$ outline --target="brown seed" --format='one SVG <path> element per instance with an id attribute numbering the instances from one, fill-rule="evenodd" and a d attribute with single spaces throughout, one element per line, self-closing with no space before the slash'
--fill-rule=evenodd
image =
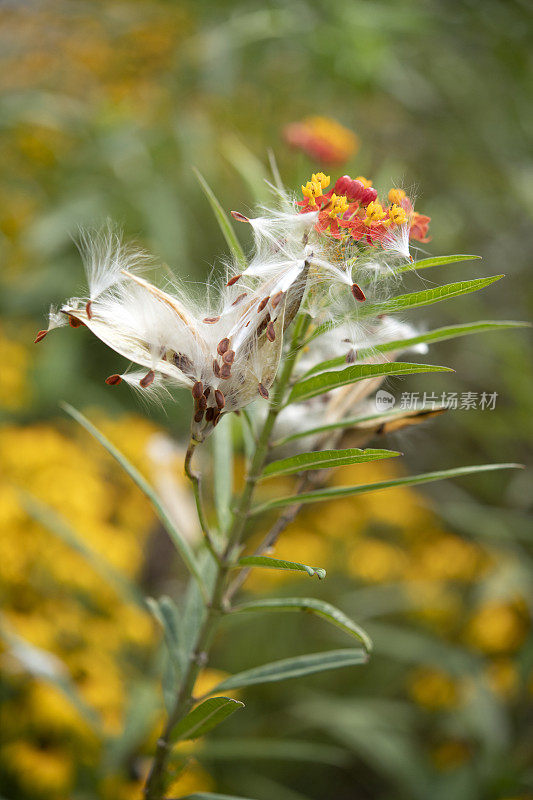
<path id="1" fill-rule="evenodd" d="M 267 326 L 266 331 L 267 338 L 270 342 L 274 342 L 276 337 L 274 326 L 274 322 L 269 322 Z"/>
<path id="2" fill-rule="evenodd" d="M 263 298 L 259 304 L 257 310 L 258 314 L 259 313 L 264 310 L 270 298 L 270 296 L 266 296 L 268 297 Z"/>
<path id="3" fill-rule="evenodd" d="M 213 418 L 214 418 L 215 410 L 213 407 L 208 407 L 205 413 L 205 418 L 207 422 L 212 422 Z"/>
<path id="4" fill-rule="evenodd" d="M 114 374 L 105 379 L 105 383 L 109 385 L 117 385 L 121 383 L 122 381 L 122 377 L 118 374 Z"/>
<path id="5" fill-rule="evenodd" d="M 271 304 L 273 309 L 274 309 L 278 306 L 280 301 L 281 301 L 283 295 L 283 291 L 279 291 L 272 297 Z"/>
<path id="6" fill-rule="evenodd" d="M 155 372 L 153 370 L 149 370 L 149 372 L 141 379 L 139 383 L 142 388 L 146 388 L 152 384 L 154 380 L 155 376 Z"/>
<path id="7" fill-rule="evenodd" d="M 207 406 L 207 400 L 206 398 L 203 394 L 197 401 L 197 409 L 200 410 L 205 411 L 205 410 Z"/>
<path id="8" fill-rule="evenodd" d="M 40 330 L 37 334 L 34 340 L 34 343 L 38 343 L 38 342 L 42 341 L 47 334 L 49 330 Z"/>
<path id="9" fill-rule="evenodd" d="M 193 386 L 192 389 L 192 395 L 195 400 L 197 400 L 202 396 L 203 392 L 203 383 L 200 381 L 196 381 Z"/>
<path id="10" fill-rule="evenodd" d="M 236 305 L 244 299 L 247 295 L 247 293 L 245 292 L 237 296 L 237 298 L 233 301 L 232 306 L 234 306 Z"/>
<path id="11" fill-rule="evenodd" d="M 269 398 L 269 393 L 266 387 L 261 383 L 259 383 L 258 388 L 258 392 L 262 398 L 267 399 Z"/>
<path id="12" fill-rule="evenodd" d="M 219 422 L 221 418 L 221 413 L 219 413 L 214 417 L 213 422 L 213 426 L 216 427 L 216 426 Z"/>
<path id="13" fill-rule="evenodd" d="M 223 362 L 228 363 L 226 364 L 231 364 L 234 362 L 235 356 L 235 351 L 231 350 L 228 350 L 223 356 Z"/>
<path id="14" fill-rule="evenodd" d="M 69 323 L 70 327 L 75 328 L 79 327 L 80 326 L 84 324 L 81 321 L 76 318 L 72 316 L 69 316 Z"/>
<path id="15" fill-rule="evenodd" d="M 229 287 L 234 285 L 241 277 L 241 274 L 237 274 L 239 275 L 234 276 L 228 281 L 226 285 Z"/>
<path id="16" fill-rule="evenodd" d="M 224 355 L 229 349 L 230 345 L 230 341 L 228 338 L 224 338 L 218 343 L 217 347 L 217 351 L 219 355 Z"/>
<path id="17" fill-rule="evenodd" d="M 351 364 L 355 363 L 357 359 L 357 352 L 355 349 L 351 349 L 346 356 L 346 363 Z"/>
<path id="18" fill-rule="evenodd" d="M 173 353 L 172 359 L 174 363 L 181 371 L 185 372 L 189 372 L 192 370 L 193 364 L 189 357 L 181 353 Z"/>
<path id="19" fill-rule="evenodd" d="M 259 337 L 264 332 L 268 325 L 270 321 L 270 315 L 268 312 L 267 315 L 261 322 L 258 326 L 257 331 L 257 336 Z"/>
<path id="20" fill-rule="evenodd" d="M 195 423 L 199 423 L 202 421 L 204 414 L 203 410 L 199 410 L 195 413 L 194 417 L 194 421 Z"/>
<path id="21" fill-rule="evenodd" d="M 220 377 L 220 366 L 217 359 L 215 359 L 214 358 L 212 367 L 214 373 L 217 378 Z"/>
<path id="22" fill-rule="evenodd" d="M 214 394 L 216 403 L 217 403 L 217 407 L 220 409 L 224 408 L 225 404 L 225 399 L 224 395 L 221 391 L 217 389 Z"/>
<path id="23" fill-rule="evenodd" d="M 90 301 L 88 301 L 86 305 L 86 313 L 89 320 L 92 318 L 92 302 Z"/>
<path id="24" fill-rule="evenodd" d="M 223 379 L 229 379 L 231 376 L 231 365 L 229 364 L 223 364 L 220 370 L 220 377 Z"/>
<path id="25" fill-rule="evenodd" d="M 213 324 L 217 323 L 220 319 L 220 316 L 215 316 L 217 317 L 207 317 L 203 319 L 203 322 L 207 324 Z"/>
<path id="26" fill-rule="evenodd" d="M 232 216 L 232 217 L 238 221 L 245 222 L 249 222 L 249 218 L 237 211 L 232 211 L 230 212 Z"/>
<path id="27" fill-rule="evenodd" d="M 207 386 L 204 390 L 203 394 L 205 398 L 208 398 L 211 390 L 211 386 Z"/>
<path id="28" fill-rule="evenodd" d="M 366 300 L 366 297 L 364 293 L 358 284 L 354 283 L 351 288 L 352 295 L 353 295 L 356 300 L 361 302 Z"/>

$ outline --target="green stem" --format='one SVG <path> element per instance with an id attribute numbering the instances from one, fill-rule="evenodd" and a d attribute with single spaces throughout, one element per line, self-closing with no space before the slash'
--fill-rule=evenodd
<path id="1" fill-rule="evenodd" d="M 171 737 L 173 728 L 190 710 L 194 704 L 193 690 L 200 671 L 207 664 L 209 650 L 221 615 L 227 612 L 225 596 L 235 552 L 242 540 L 256 485 L 264 466 L 269 450 L 270 437 L 282 404 L 299 351 L 299 344 L 307 329 L 309 317 L 301 315 L 296 318 L 291 346 L 276 384 L 266 419 L 261 430 L 242 494 L 233 515 L 226 546 L 223 553 L 216 556 L 218 567 L 216 579 L 207 608 L 205 619 L 201 627 L 175 702 L 164 730 L 157 744 L 153 763 L 144 788 L 144 800 L 162 800 L 167 786 L 167 768 L 171 752 Z M 193 485 L 201 525 L 204 530 L 205 519 L 200 501 L 199 479 L 191 469 L 191 461 L 195 443 L 190 443 L 185 461 L 185 470 Z"/>
<path id="2" fill-rule="evenodd" d="M 206 545 L 214 559 L 221 565 L 221 557 L 211 535 L 207 521 L 205 517 L 201 496 L 200 480 L 200 476 L 196 473 L 192 471 L 191 464 L 193 454 L 197 444 L 191 439 L 185 456 L 184 469 L 186 475 L 191 482 L 193 489 L 199 522 L 205 541 Z"/>

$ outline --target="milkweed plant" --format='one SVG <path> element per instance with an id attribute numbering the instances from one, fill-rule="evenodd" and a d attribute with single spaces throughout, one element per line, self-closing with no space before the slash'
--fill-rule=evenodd
<path id="1" fill-rule="evenodd" d="M 430 218 L 416 212 L 405 190 L 393 187 L 384 200 L 364 177 L 340 176 L 333 185 L 330 177 L 318 171 L 302 188 L 300 197 L 288 194 L 277 177 L 272 189 L 272 207 L 251 218 L 239 212 L 225 213 L 206 181 L 198 176 L 231 251 L 231 257 L 196 297 L 173 279 L 158 287 L 143 277 L 152 259 L 144 252 L 124 243 L 118 231 L 109 224 L 102 232 L 82 234 L 80 247 L 88 279 L 88 293 L 51 310 L 48 330 L 38 332 L 36 342 L 57 325 L 83 326 L 134 366 L 106 378 L 106 384 L 117 387 L 125 382 L 147 396 L 172 395 L 176 388 L 188 389 L 192 400 L 190 435 L 183 467 L 193 489 L 203 539 L 195 549 L 178 531 L 151 486 L 92 424 L 71 406 L 66 410 L 105 446 L 150 498 L 189 572 L 191 584 L 184 598 L 147 600 L 164 631 L 168 663 L 163 680 L 166 714 L 144 790 L 145 800 L 162 800 L 175 774 L 174 747 L 180 742 L 203 736 L 245 704 L 226 695 L 235 689 L 367 662 L 372 644 L 364 630 L 337 608 L 311 596 L 240 600 L 237 594 L 252 569 L 294 570 L 323 580 L 322 568 L 275 558 L 276 542 L 304 504 L 513 466 L 509 464 L 469 466 L 360 485 L 326 487 L 330 469 L 399 456 L 400 452 L 366 447 L 375 434 L 412 424 L 445 409 L 432 408 L 377 410 L 372 396 L 387 377 L 449 370 L 445 367 L 401 360 L 404 353 L 426 354 L 430 343 L 520 323 L 481 321 L 420 332 L 395 315 L 482 289 L 503 276 L 459 281 L 408 293 L 398 293 L 404 273 L 471 259 L 464 254 L 413 260 L 412 242 L 427 242 Z M 231 675 L 203 697 L 194 696 L 195 680 L 208 661 L 213 638 L 228 615 L 306 611 L 343 630 L 352 647 L 289 658 Z M 232 429 L 224 421 L 230 414 L 239 415 L 247 469 L 241 490 L 233 492 Z M 264 482 L 277 476 L 297 476 L 292 494 L 277 497 L 260 492 Z M 254 246 L 248 259 L 235 233 L 235 221 L 252 229 Z M 215 483 L 208 491 L 195 463 L 197 459 Z M 205 497 L 215 497 L 216 518 L 206 505 Z M 204 792 L 195 798 L 226 798 Z M 263 525 L 262 539 L 249 539 Z M 211 436 L 216 446 L 205 448 Z"/>

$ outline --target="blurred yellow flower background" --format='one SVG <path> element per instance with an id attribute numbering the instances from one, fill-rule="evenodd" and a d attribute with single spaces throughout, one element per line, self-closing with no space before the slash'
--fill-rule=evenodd
<path id="1" fill-rule="evenodd" d="M 373 175 L 381 186 L 404 178 L 418 187 L 434 224 L 430 252 L 480 252 L 488 273 L 506 270 L 510 278 L 494 293 L 463 300 L 459 311 L 441 303 L 422 324 L 431 327 L 471 318 L 528 318 L 531 242 L 530 145 L 522 111 L 532 104 L 526 12 L 506 0 L 474 4 L 319 3 L 169 2 L 165 0 L 45 0 L 39 3 L 3 3 L 0 9 L 0 424 L 0 633 L 0 795 L 8 800 L 134 800 L 139 797 L 162 718 L 164 657 L 161 632 L 138 598 L 183 595 L 185 574 L 145 497 L 93 439 L 59 410 L 65 398 L 85 413 L 156 487 L 195 547 L 198 534 L 181 470 L 180 436 L 187 426 L 182 406 L 145 410 L 121 388 L 112 391 L 102 381 L 119 367 L 84 331 L 58 331 L 37 347 L 31 344 L 50 303 L 77 290 L 83 278 L 73 239 L 78 228 L 113 218 L 187 282 L 201 281 L 224 242 L 193 175 L 193 165 L 205 173 L 225 208 L 248 208 L 270 199 L 267 149 L 272 148 L 288 186 L 297 187 L 329 159 L 353 175 Z M 326 581 L 257 569 L 243 586 L 249 594 L 317 594 L 343 608 L 372 633 L 376 650 L 369 665 L 241 692 L 246 708 L 207 739 L 180 747 L 171 797 L 202 791 L 235 793 L 258 800 L 323 800 L 335 790 L 335 799 L 531 800 L 531 724 L 526 712 L 533 696 L 531 548 L 526 519 L 532 492 L 520 475 L 509 485 L 497 481 L 444 488 L 438 504 L 416 490 L 396 489 L 305 509 L 280 540 L 275 554 L 328 570 Z M 497 334 L 478 345 L 464 344 L 430 354 L 457 369 L 449 389 L 500 392 L 495 412 L 452 414 L 384 444 L 405 451 L 410 469 L 483 461 L 526 460 L 532 436 L 530 353 L 523 339 Z M 195 695 L 209 692 L 225 675 L 271 659 L 348 644 L 299 614 L 286 621 L 227 624 L 216 641 L 212 662 L 200 676 Z M 332 481 L 347 484 L 394 478 L 402 466 L 384 463 L 340 470 Z"/>

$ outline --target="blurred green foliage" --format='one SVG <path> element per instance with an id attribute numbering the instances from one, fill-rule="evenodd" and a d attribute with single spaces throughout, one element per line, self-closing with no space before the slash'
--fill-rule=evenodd
<path id="1" fill-rule="evenodd" d="M 334 117 L 358 134 L 362 149 L 343 171 L 372 176 L 376 186 L 415 186 L 419 210 L 433 217 L 428 253 L 478 252 L 485 261 L 446 267 L 446 280 L 506 272 L 507 279 L 481 293 L 431 309 L 431 326 L 473 319 L 530 319 L 533 290 L 529 272 L 533 244 L 532 71 L 531 10 L 525 0 L 429 0 L 246 2 L 48 0 L 38 3 L 3 3 L 0 12 L 0 217 L 2 382 L 0 404 L 4 420 L 28 425 L 57 416 L 59 399 L 116 413 L 140 409 L 137 400 L 104 385 L 105 376 L 120 369 L 116 358 L 82 329 L 55 332 L 34 352 L 31 342 L 51 303 L 75 292 L 84 279 L 73 239 L 78 226 L 97 225 L 111 216 L 186 282 L 201 283 L 225 245 L 192 168 L 200 168 L 226 209 L 252 210 L 257 198 L 267 202 L 268 148 L 273 150 L 286 186 L 297 188 L 318 165 L 283 144 L 282 127 L 311 113 Z M 367 626 L 386 647 L 354 682 L 353 672 L 307 680 L 305 687 L 265 688 L 251 692 L 248 716 L 229 722 L 223 733 L 240 737 L 240 744 L 214 738 L 209 764 L 220 790 L 237 790 L 252 797 L 297 800 L 334 796 L 339 799 L 400 797 L 495 800 L 532 796 L 530 725 L 526 715 L 527 679 L 533 660 L 532 643 L 499 654 L 522 688 L 498 700 L 474 677 L 487 666 L 458 647 L 459 633 L 436 627 L 429 638 L 396 621 L 406 602 L 390 580 L 353 589 L 354 573 L 343 575 L 341 568 L 335 580 L 324 589 L 325 597 L 349 597 L 352 613 L 385 618 Z M 451 412 L 427 429 L 396 438 L 414 470 L 493 460 L 526 460 L 533 436 L 531 336 L 521 330 L 437 345 L 439 362 L 453 365 L 457 375 L 423 379 L 422 389 L 499 392 L 495 412 Z M 455 612 L 457 629 L 462 629 L 464 610 L 494 595 L 509 598 L 513 584 L 531 598 L 526 518 L 532 495 L 527 472 L 510 478 L 495 475 L 467 485 L 475 494 L 450 484 L 428 490 L 441 503 L 442 522 L 467 539 L 509 557 L 507 574 L 463 588 Z M 428 680 L 442 701 L 435 707 L 416 690 L 416 672 L 406 695 L 406 674 L 413 667 L 439 667 L 468 684 L 476 700 L 457 713 L 449 683 Z M 292 620 L 272 627 L 249 625 L 247 643 L 257 660 L 281 656 L 277 643 L 317 638 Z M 320 751 L 290 760 L 290 744 L 237 760 L 247 735 L 275 740 L 282 730 L 287 739 L 314 739 Z M 241 628 L 231 631 L 216 656 L 225 669 L 242 669 Z M 188 422 L 178 405 L 153 412 L 161 425 L 179 433 Z M 412 288 L 430 286 L 444 276 L 421 274 L 410 278 Z M 376 539 L 397 544 L 393 530 L 377 522 Z M 16 799 L 32 796 L 19 786 Z M 441 638 L 454 646 L 440 651 Z"/>

